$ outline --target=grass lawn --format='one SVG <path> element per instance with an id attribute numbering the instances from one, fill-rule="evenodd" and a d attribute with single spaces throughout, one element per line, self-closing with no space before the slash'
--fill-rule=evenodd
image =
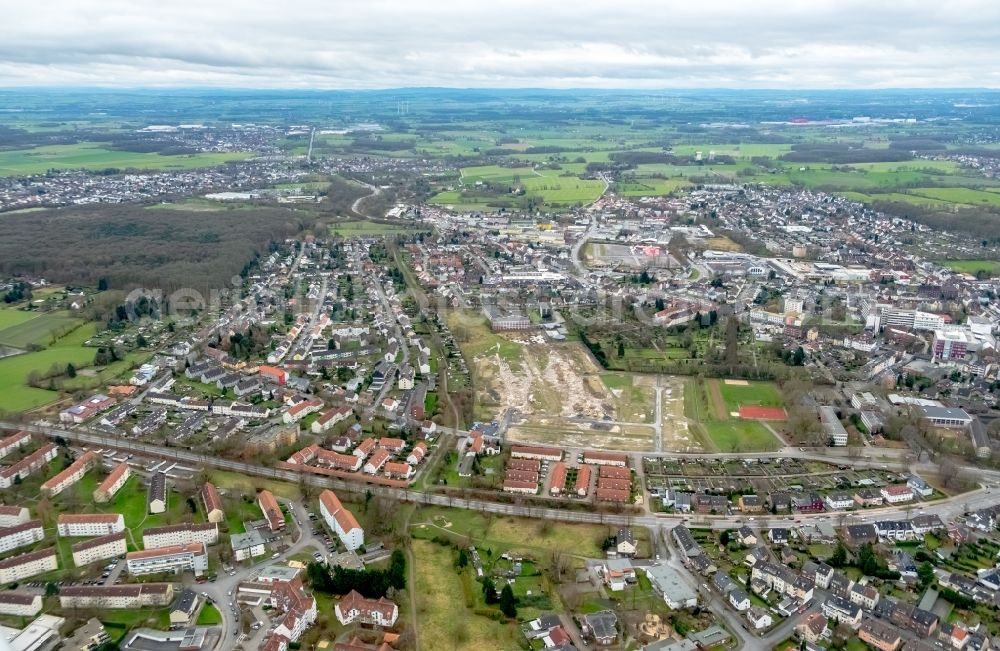
<path id="1" fill-rule="evenodd" d="M 249 477 L 233 472 L 213 469 L 210 473 L 210 480 L 220 489 L 227 489 L 231 491 L 241 491 L 246 494 L 256 494 L 260 488 L 269 490 L 277 496 L 292 500 L 298 500 L 302 497 L 298 486 L 287 482 L 254 477 Z"/>
<path id="2" fill-rule="evenodd" d="M 466 590 L 475 588 L 479 585 L 465 586 L 453 567 L 453 553 L 451 549 L 428 541 L 414 540 L 412 546 L 414 560 L 416 607 L 421 647 L 445 651 L 457 651 L 504 648 L 520 648 L 520 633 L 516 626 L 476 615 L 461 597 Z"/>
<path id="3" fill-rule="evenodd" d="M 203 153 L 165 156 L 155 153 L 144 153 L 110 150 L 93 141 L 66 145 L 50 145 L 33 148 L 0 152 L 0 176 L 39 174 L 51 169 L 85 169 L 130 168 L 152 170 L 179 170 L 215 166 L 230 161 L 248 158 L 251 152 Z"/>
<path id="4" fill-rule="evenodd" d="M 956 272 L 962 273 L 966 273 L 974 275 L 981 271 L 994 275 L 1000 274 L 1000 261 L 990 260 L 942 260 L 937 263 Z"/>
<path id="5" fill-rule="evenodd" d="M 202 608 L 196 621 L 196 625 L 201 626 L 212 626 L 221 624 L 222 618 L 220 613 L 214 604 L 205 604 Z"/>
<path id="6" fill-rule="evenodd" d="M 99 619 L 107 628 L 112 640 L 119 640 L 132 628 L 143 626 L 165 630 L 169 629 L 169 608 L 153 609 L 143 608 L 141 609 L 105 609 L 100 612 Z M 120 635 L 116 635 L 117 631 L 121 631 Z"/>

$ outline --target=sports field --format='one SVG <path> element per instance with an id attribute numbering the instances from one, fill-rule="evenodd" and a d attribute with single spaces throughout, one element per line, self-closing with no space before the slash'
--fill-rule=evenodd
<path id="1" fill-rule="evenodd" d="M 756 382 L 736 383 L 730 380 L 715 381 L 719 388 L 727 412 L 731 414 L 738 411 L 741 406 L 752 406 L 779 407 L 783 406 L 783 401 L 775 384 L 767 382 Z"/>
<path id="2" fill-rule="evenodd" d="M 712 447 L 721 452 L 746 452 L 774 450 L 781 446 L 779 440 L 759 421 L 741 419 L 733 414 L 739 411 L 738 401 L 756 400 L 760 404 L 766 406 L 779 406 L 775 404 L 781 397 L 771 383 L 753 383 L 726 385 L 723 381 L 711 379 L 705 380 L 686 380 L 684 392 L 684 414 L 692 423 L 692 430 L 701 430 Z M 723 386 L 730 387 L 727 400 L 723 392 Z"/>
<path id="3" fill-rule="evenodd" d="M 249 152 L 203 153 L 165 156 L 158 154 L 111 150 L 93 142 L 84 142 L 68 145 L 48 145 L 31 149 L 12 150 L 0 152 L 0 176 L 41 174 L 51 169 L 105 169 L 110 168 L 125 169 L 130 168 L 150 170 L 180 170 L 214 166 L 230 161 L 246 159 L 253 154 Z"/>

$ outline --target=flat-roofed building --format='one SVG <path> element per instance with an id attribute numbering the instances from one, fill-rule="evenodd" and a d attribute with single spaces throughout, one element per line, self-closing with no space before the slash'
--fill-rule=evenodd
<path id="1" fill-rule="evenodd" d="M 110 501 L 125 484 L 131 476 L 131 470 L 128 462 L 121 462 L 115 466 L 109 474 L 98 486 L 94 491 L 93 496 L 94 501 L 98 503 L 105 503 Z"/>
<path id="2" fill-rule="evenodd" d="M 124 532 L 118 532 L 94 538 L 72 545 L 71 550 L 75 566 L 82 567 L 91 563 L 114 558 L 127 552 L 127 546 Z"/>
<path id="3" fill-rule="evenodd" d="M 105 535 L 124 531 L 125 527 L 123 515 L 118 513 L 96 514 L 64 514 L 59 515 L 57 519 L 57 531 L 59 536 L 76 537 L 89 537 Z"/>
<path id="4" fill-rule="evenodd" d="M 261 556 L 266 553 L 265 540 L 256 529 L 252 529 L 244 533 L 230 534 L 230 541 L 235 560 L 239 562 Z"/>
<path id="5" fill-rule="evenodd" d="M 131 552 L 126 555 L 126 566 L 130 574 L 135 576 L 170 572 L 177 573 L 185 571 L 191 571 L 198 577 L 208 569 L 208 558 L 204 543 L 193 543 L 184 545 L 177 545 Z"/>
<path id="6" fill-rule="evenodd" d="M 101 622 L 95 618 L 90 618 L 84 625 L 74 629 L 69 637 L 64 639 L 63 643 L 61 648 L 66 651 L 94 651 L 106 642 L 110 641 L 110 637 Z"/>

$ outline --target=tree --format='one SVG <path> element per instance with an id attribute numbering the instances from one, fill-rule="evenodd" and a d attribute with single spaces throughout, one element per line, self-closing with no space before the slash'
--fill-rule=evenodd
<path id="1" fill-rule="evenodd" d="M 459 551 L 458 557 L 456 562 L 456 566 L 460 569 L 463 569 L 468 566 L 469 560 L 467 551 L 463 546 Z"/>
<path id="2" fill-rule="evenodd" d="M 106 291 L 109 285 L 106 277 L 100 277 L 98 281 L 97 287 L 98 291 Z"/>
<path id="3" fill-rule="evenodd" d="M 66 375 L 70 378 L 74 378 L 78 375 L 75 367 L 72 363 L 68 363 L 66 367 Z"/>
<path id="4" fill-rule="evenodd" d="M 832 555 L 827 562 L 833 567 L 836 568 L 844 567 L 847 563 L 847 554 L 846 549 L 839 541 Z"/>
<path id="5" fill-rule="evenodd" d="M 486 576 L 483 581 L 482 586 L 485 602 L 486 604 L 491 605 L 498 603 L 499 599 L 496 590 L 495 585 L 491 577 Z"/>
<path id="6" fill-rule="evenodd" d="M 512 619 L 517 617 L 516 600 L 513 591 L 509 583 L 504 586 L 504 587 L 500 594 L 499 603 L 500 609 L 503 614 Z"/>
<path id="7" fill-rule="evenodd" d="M 930 562 L 924 561 L 918 568 L 917 572 L 920 582 L 921 587 L 925 588 L 933 583 L 934 577 L 934 567 Z"/>
<path id="8" fill-rule="evenodd" d="M 59 586 L 54 582 L 50 581 L 45 584 L 45 597 L 51 597 L 55 596 L 59 594 Z"/>

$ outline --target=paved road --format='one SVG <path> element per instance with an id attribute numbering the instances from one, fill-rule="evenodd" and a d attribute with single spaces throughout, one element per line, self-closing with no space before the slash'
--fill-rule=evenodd
<path id="1" fill-rule="evenodd" d="M 226 651 L 238 645 L 237 636 L 233 632 L 242 630 L 243 624 L 242 610 L 239 615 L 234 614 L 231 605 L 234 601 L 238 584 L 256 578 L 261 568 L 272 563 L 282 562 L 294 555 L 304 551 L 310 552 L 319 551 L 326 554 L 326 550 L 322 542 L 315 537 L 305 509 L 300 503 L 279 499 L 287 505 L 298 524 L 299 537 L 283 552 L 276 558 L 266 555 L 258 558 L 256 563 L 250 566 L 238 565 L 236 575 L 230 575 L 223 572 L 218 573 L 216 582 L 199 584 L 192 582 L 187 586 L 213 599 L 222 617 L 222 636 L 215 651 Z M 267 631 L 268 623 L 266 619 L 258 631 L 251 631 L 251 637 L 239 643 L 245 648 L 257 648 Z"/>

